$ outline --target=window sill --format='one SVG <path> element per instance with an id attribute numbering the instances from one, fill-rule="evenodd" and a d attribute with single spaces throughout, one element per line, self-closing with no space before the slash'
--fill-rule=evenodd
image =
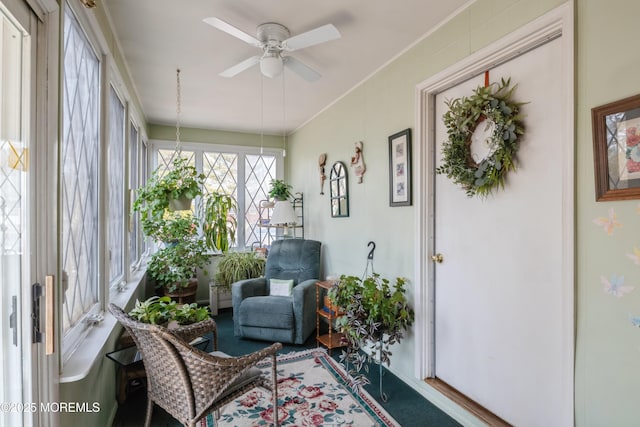
<path id="1" fill-rule="evenodd" d="M 63 366 L 59 380 L 60 383 L 69 383 L 82 380 L 87 377 L 92 368 L 96 362 L 103 357 L 106 352 L 104 348 L 110 337 L 117 325 L 117 321 L 111 313 L 107 311 L 104 314 L 104 320 L 99 324 L 92 327 L 80 345 Z M 122 307 L 126 307 L 132 301 L 138 290 L 144 283 L 145 268 L 140 268 L 126 285 L 124 291 L 111 294 L 110 302 Z M 83 350 L 78 351 L 79 347 Z"/>

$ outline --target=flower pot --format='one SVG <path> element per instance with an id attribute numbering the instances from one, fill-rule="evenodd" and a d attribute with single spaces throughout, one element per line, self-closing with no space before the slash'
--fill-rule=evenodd
<path id="1" fill-rule="evenodd" d="M 186 196 L 182 196 L 177 199 L 173 199 L 173 198 L 169 200 L 169 210 L 172 211 L 178 211 L 189 210 L 191 209 L 191 205 L 192 199 Z"/>
<path id="2" fill-rule="evenodd" d="M 178 302 L 178 304 L 182 304 L 191 303 L 195 302 L 195 295 L 197 290 L 198 284 L 198 280 L 195 278 L 191 278 L 189 284 L 185 287 L 179 288 L 172 292 L 165 291 L 165 295 Z"/>

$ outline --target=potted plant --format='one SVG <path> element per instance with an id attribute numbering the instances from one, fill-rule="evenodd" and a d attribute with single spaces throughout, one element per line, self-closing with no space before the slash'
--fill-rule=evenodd
<path id="1" fill-rule="evenodd" d="M 152 277 L 156 280 L 156 286 L 164 289 L 165 295 L 171 296 L 181 301 L 188 299 L 195 294 L 198 283 L 197 279 L 195 278 L 196 268 L 203 268 L 209 261 L 209 256 L 207 253 L 207 249 L 203 240 L 196 236 L 193 238 L 180 240 L 172 242 L 159 250 L 153 254 L 148 265 L 148 271 Z"/>
<path id="2" fill-rule="evenodd" d="M 190 304 L 184 304 L 181 306 L 176 306 L 176 307 L 173 313 L 173 318 L 177 323 L 179 325 L 188 325 L 200 322 L 209 318 L 209 312 L 207 307 L 199 307 L 195 302 Z"/>
<path id="3" fill-rule="evenodd" d="M 168 171 L 163 168 L 156 169 L 146 185 L 137 190 L 137 197 L 133 205 L 133 210 L 140 212 L 143 232 L 157 243 L 160 249 L 152 255 L 148 265 L 148 272 L 158 288 L 164 288 L 164 295 L 170 295 L 181 301 L 191 301 L 197 290 L 198 282 L 196 278 L 197 268 L 207 275 L 207 270 L 202 268 L 212 262 L 210 251 L 225 253 L 235 239 L 237 224 L 231 212 L 237 208 L 237 203 L 232 196 L 216 192 L 203 196 L 197 216 L 191 211 L 190 202 L 185 206 L 186 210 L 171 211 L 170 207 L 173 199 L 181 197 L 191 198 L 203 195 L 205 175 L 197 173 L 195 167 L 191 166 L 185 158 L 177 157 Z M 204 237 L 198 234 L 201 229 Z"/>
<path id="4" fill-rule="evenodd" d="M 235 235 L 237 227 L 237 222 L 235 217 L 229 214 L 233 210 L 237 210 L 237 201 L 231 196 L 223 193 L 213 192 L 208 195 L 203 202 L 202 209 L 203 232 L 206 244 L 213 249 L 225 253 L 229 250 L 231 242 L 235 241 Z"/>
<path id="5" fill-rule="evenodd" d="M 173 308 L 175 306 L 175 302 L 168 297 L 153 296 L 144 301 L 136 300 L 135 307 L 128 313 L 131 317 L 141 322 L 145 323 L 161 325 L 166 324 L 171 320 Z"/>
<path id="6" fill-rule="evenodd" d="M 129 312 L 129 316 L 141 322 L 146 323 L 160 325 L 167 325 L 171 327 L 170 322 L 174 322 L 180 326 L 188 325 L 204 321 L 210 317 L 207 307 L 198 307 L 196 303 L 179 305 L 168 297 L 153 296 L 144 301 L 137 300 L 133 309 Z"/>
<path id="7" fill-rule="evenodd" d="M 291 194 L 292 186 L 287 184 L 282 180 L 277 179 L 273 179 L 270 184 L 271 186 L 269 192 L 269 196 L 274 199 L 278 201 L 282 201 L 287 200 L 291 197 L 292 193 Z"/>
<path id="8" fill-rule="evenodd" d="M 345 315 L 338 318 L 336 322 L 337 329 L 343 333 L 348 343 L 348 347 L 341 356 L 341 360 L 354 367 L 351 371 L 354 379 L 353 384 L 355 388 L 369 383 L 368 379 L 360 372 L 363 366 L 368 373 L 368 365 L 364 362 L 376 361 L 382 370 L 382 362 L 390 366 L 391 345 L 398 343 L 403 339 L 403 331 L 412 325 L 414 320 L 414 311 L 409 307 L 405 294 L 406 279 L 399 277 L 395 279 L 395 284 L 391 286 L 389 280 L 381 278 L 379 274 L 374 273 L 363 279 L 353 276 L 341 276 L 339 282 L 329 292 L 329 298 L 332 303 L 341 308 Z M 370 355 L 359 351 L 369 345 L 373 347 Z"/>
<path id="9" fill-rule="evenodd" d="M 264 274 L 265 262 L 264 258 L 258 258 L 254 252 L 229 252 L 223 256 L 222 260 L 218 263 L 218 270 L 215 276 L 215 280 L 222 289 L 230 289 L 231 284 L 240 280 L 259 277 Z"/>
<path id="10" fill-rule="evenodd" d="M 139 188 L 136 193 L 136 199 L 133 204 L 133 210 L 141 213 L 143 230 L 145 234 L 153 237 L 153 233 L 157 228 L 159 223 L 163 218 L 167 209 L 174 210 L 189 210 L 192 199 L 202 194 L 205 176 L 198 173 L 194 166 L 190 165 L 187 158 L 176 157 L 168 171 L 164 168 L 157 168 L 152 174 L 145 186 Z M 178 209 L 172 208 L 174 201 L 181 200 L 188 200 L 187 206 L 183 206 Z"/>

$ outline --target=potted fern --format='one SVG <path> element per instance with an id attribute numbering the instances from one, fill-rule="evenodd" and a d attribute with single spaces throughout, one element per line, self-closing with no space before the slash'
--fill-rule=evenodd
<path id="1" fill-rule="evenodd" d="M 354 379 L 352 384 L 355 388 L 370 383 L 365 375 L 360 373 L 363 367 L 366 373 L 369 368 L 368 362 L 374 361 L 379 364 L 381 370 L 383 362 L 390 366 L 391 346 L 403 340 L 403 333 L 414 323 L 414 311 L 409 306 L 405 294 L 406 279 L 398 277 L 393 285 L 378 274 L 374 273 L 363 279 L 353 276 L 341 276 L 339 281 L 328 293 L 331 302 L 341 308 L 345 315 L 338 318 L 336 322 L 336 328 L 345 335 L 348 345 L 341 355 L 341 361 L 353 367 L 350 371 Z M 370 346 L 372 350 L 370 355 L 359 350 Z"/>

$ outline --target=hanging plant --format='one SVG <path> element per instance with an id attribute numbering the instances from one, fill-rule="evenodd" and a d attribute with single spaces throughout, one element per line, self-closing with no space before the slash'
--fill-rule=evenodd
<path id="1" fill-rule="evenodd" d="M 448 139 L 442 146 L 442 164 L 436 168 L 436 173 L 445 175 L 466 191 L 467 196 L 487 196 L 497 187 L 503 187 L 507 172 L 515 170 L 516 166 L 514 157 L 517 151 L 520 137 L 525 133 L 520 108 L 524 103 L 513 102 L 512 97 L 515 86 L 509 89 L 510 79 L 501 79 L 500 84 L 496 83 L 475 89 L 472 96 L 453 99 L 445 103 L 449 109 L 442 118 L 447 129 Z"/>
<path id="2" fill-rule="evenodd" d="M 182 195 L 192 199 L 202 194 L 205 176 L 197 171 L 195 167 L 189 164 L 189 160 L 182 157 L 176 156 L 169 171 L 162 167 L 156 168 L 145 185 L 137 189 L 136 198 L 133 204 L 133 210 L 141 213 L 143 233 L 154 238 L 160 229 L 171 199 L 179 199 Z"/>
<path id="3" fill-rule="evenodd" d="M 364 368 L 365 372 L 369 371 L 368 361 L 376 361 L 390 365 L 391 361 L 391 346 L 402 341 L 404 337 L 404 331 L 409 329 L 414 322 L 415 314 L 406 297 L 406 279 L 398 276 L 393 284 L 375 272 L 364 278 L 342 275 L 337 285 L 328 292 L 329 299 L 332 304 L 341 308 L 344 314 L 336 320 L 336 328 L 343 333 L 348 345 L 340 359 L 351 367 L 352 383 L 355 388 L 368 384 L 369 380 L 360 371 Z M 371 345 L 371 355 L 359 351 Z"/>

